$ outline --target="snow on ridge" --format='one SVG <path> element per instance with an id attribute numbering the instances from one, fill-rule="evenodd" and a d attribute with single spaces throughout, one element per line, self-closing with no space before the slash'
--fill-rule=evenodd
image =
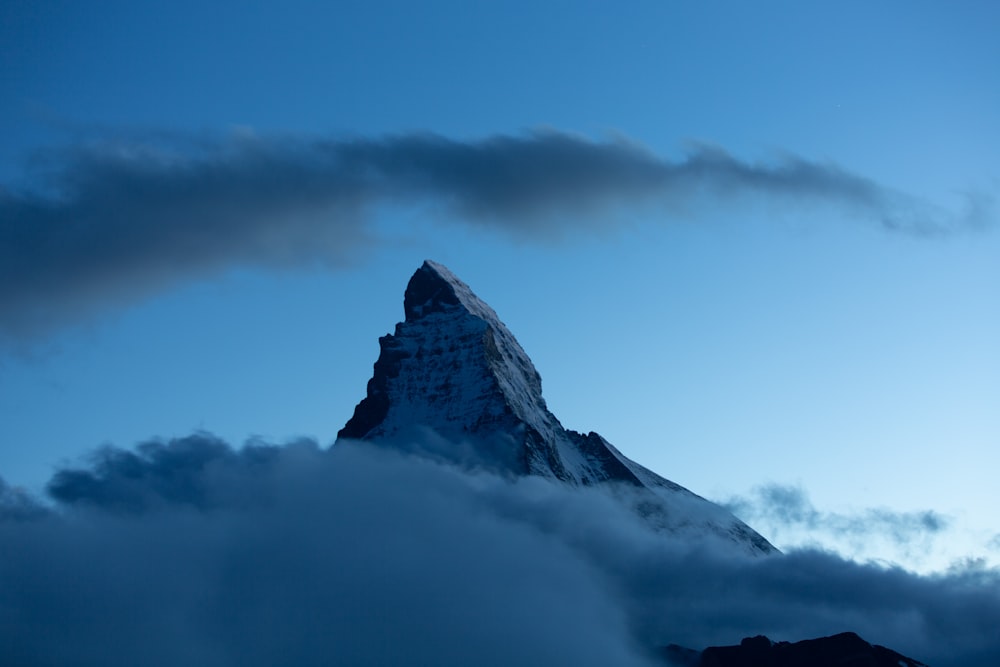
<path id="1" fill-rule="evenodd" d="M 396 325 L 395 332 L 380 339 L 381 352 L 367 395 L 342 431 L 356 438 L 407 447 L 406 438 L 423 428 L 437 435 L 444 446 L 435 448 L 434 455 L 449 457 L 447 442 L 454 443 L 450 454 L 456 461 L 471 460 L 507 474 L 540 476 L 577 486 L 606 486 L 659 530 L 696 539 L 719 537 L 735 543 L 743 551 L 757 555 L 777 552 L 772 545 L 726 510 L 630 460 L 596 433 L 584 435 L 565 429 L 547 407 L 542 395 L 541 378 L 529 357 L 492 308 L 443 265 L 427 260 L 410 279 L 404 300 L 405 320 Z"/>
<path id="2" fill-rule="evenodd" d="M 533 427 L 544 433 L 563 428 L 557 419 L 548 410 L 542 395 L 540 375 L 527 354 L 493 309 L 473 292 L 470 287 L 444 266 L 431 260 L 426 260 L 419 271 L 430 271 L 450 287 L 462 308 L 470 315 L 483 321 L 493 333 L 493 344 L 496 354 L 491 356 L 490 366 L 502 392 L 516 415 Z"/>

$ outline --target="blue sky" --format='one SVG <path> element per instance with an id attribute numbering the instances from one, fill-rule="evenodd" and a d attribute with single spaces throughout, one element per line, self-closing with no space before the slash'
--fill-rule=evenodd
<path id="1" fill-rule="evenodd" d="M 947 529 L 926 543 L 853 546 L 846 534 L 772 521 L 774 508 L 761 499 L 757 527 L 793 540 L 816 540 L 860 557 L 890 557 L 916 568 L 939 568 L 962 556 L 999 561 L 996 471 L 1000 465 L 1000 247 L 995 200 L 1000 181 L 1000 48 L 994 34 L 1000 11 L 989 2 L 691 3 L 327 3 L 199 3 L 5 3 L 0 10 L 0 180 L 9 199 L 58 205 L 70 185 L 85 188 L 108 154 L 134 165 L 203 159 L 213 168 L 258 149 L 288 168 L 302 166 L 279 147 L 424 136 L 427 131 L 468 147 L 500 135 L 534 146 L 554 137 L 671 166 L 724 152 L 743 175 L 735 181 L 693 180 L 694 192 L 610 192 L 597 202 L 557 193 L 548 209 L 512 222 L 510 209 L 478 217 L 442 195 L 373 196 L 357 239 L 326 236 L 291 259 L 223 250 L 199 266 L 180 261 L 140 284 L 119 254 L 105 281 L 79 297 L 70 266 L 62 292 L 31 291 L 47 265 L 8 233 L 6 243 L 29 269 L 8 274 L 11 295 L 27 294 L 45 326 L 6 318 L 0 372 L 0 476 L 9 483 L 39 490 L 55 466 L 108 442 L 119 446 L 206 429 L 236 444 L 255 435 L 277 442 L 304 434 L 330 443 L 362 395 L 382 336 L 402 317 L 402 292 L 409 275 L 428 257 L 447 265 L 498 311 L 540 369 L 549 406 L 568 428 L 598 431 L 630 457 L 711 499 L 770 497 L 755 488 L 793 488 L 827 518 L 867 516 L 872 507 L 907 516 L 930 510 L 947 519 Z M 781 169 L 797 163 L 825 175 L 817 185 L 800 174 L 782 186 Z M 112 235 L 78 252 L 98 257 L 117 240 Z M 173 224 L 134 201 L 136 217 Z M 275 236 L 293 225 L 279 208 Z"/>

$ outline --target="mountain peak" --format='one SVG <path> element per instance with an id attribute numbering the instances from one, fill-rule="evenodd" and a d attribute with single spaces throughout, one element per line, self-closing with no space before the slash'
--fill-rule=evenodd
<path id="1" fill-rule="evenodd" d="M 366 397 L 337 437 L 374 439 L 411 432 L 415 426 L 428 427 L 447 437 L 463 437 L 476 433 L 497 432 L 524 424 L 546 433 L 562 427 L 546 408 L 541 389 L 541 378 L 526 353 L 493 310 L 447 268 L 428 259 L 411 277 L 404 295 L 405 321 L 396 325 L 395 333 L 379 338 L 381 352 Z"/>
<path id="2" fill-rule="evenodd" d="M 426 260 L 411 278 L 404 293 L 404 313 L 407 322 L 417 320 L 430 313 L 439 312 L 458 306 L 474 314 L 496 316 L 491 309 L 474 294 L 469 287 L 444 266 L 430 260 Z"/>
<path id="3" fill-rule="evenodd" d="M 723 535 L 752 553 L 773 553 L 775 547 L 725 510 L 630 460 L 595 432 L 585 435 L 564 428 L 548 409 L 542 396 L 541 378 L 527 354 L 493 310 L 446 267 L 428 260 L 412 275 L 404 295 L 405 320 L 397 324 L 393 333 L 379 338 L 380 352 L 365 396 L 337 438 L 374 442 L 514 476 L 535 475 L 583 486 L 605 485 L 616 490 L 630 489 L 642 515 L 663 530 Z"/>

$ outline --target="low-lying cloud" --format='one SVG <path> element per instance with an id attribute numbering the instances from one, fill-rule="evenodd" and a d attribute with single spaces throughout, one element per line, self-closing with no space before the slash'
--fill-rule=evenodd
<path id="1" fill-rule="evenodd" d="M 51 508 L 29 519 L 0 514 L 0 645 L 11 664 L 153 665 L 386 664 L 487 665 L 652 665 L 654 648 L 673 642 L 697 648 L 762 633 L 778 640 L 796 640 L 849 630 L 937 667 L 995 665 L 1000 661 L 1000 574 L 980 568 L 924 577 L 899 569 L 852 562 L 828 553 L 805 550 L 769 557 L 740 557 L 704 543 L 692 546 L 653 532 L 624 505 L 595 489 L 573 489 L 538 478 L 506 479 L 363 444 L 346 443 L 326 451 L 307 441 L 281 447 L 257 443 L 237 450 L 206 434 L 143 446 L 131 451 L 101 449 L 85 467 L 56 473 L 49 486 Z"/>
<path id="2" fill-rule="evenodd" d="M 23 339 L 90 316 L 102 308 L 130 302 L 188 279 L 206 277 L 234 267 L 346 266 L 380 243 L 370 214 L 383 205 L 428 207 L 453 223 L 492 229 L 526 240 L 550 240 L 618 224 L 612 212 L 653 204 L 661 217 L 697 216 L 729 203 L 759 199 L 782 206 L 821 205 L 845 216 L 864 218 L 889 230 L 921 234 L 952 230 L 989 215 L 975 206 L 967 215 L 949 214 L 832 164 L 787 155 L 771 163 L 747 163 L 718 148 L 701 146 L 675 161 L 626 140 L 596 141 L 552 130 L 461 141 L 427 133 L 340 139 L 242 134 L 223 140 L 122 141 L 75 146 L 46 153 L 35 190 L 0 188 L 0 337 Z"/>
<path id="3" fill-rule="evenodd" d="M 27 520 L 39 518 L 47 514 L 47 509 L 29 494 L 20 488 L 9 486 L 4 480 L 0 478 L 0 522 L 9 521 Z"/>

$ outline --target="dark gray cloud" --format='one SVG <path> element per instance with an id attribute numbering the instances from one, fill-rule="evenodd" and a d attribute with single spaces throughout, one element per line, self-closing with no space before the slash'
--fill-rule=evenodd
<path id="1" fill-rule="evenodd" d="M 369 138 L 328 139 L 243 135 L 224 140 L 166 137 L 82 145 L 49 152 L 36 161 L 34 189 L 0 188 L 0 335 L 18 339 L 90 316 L 97 309 L 131 301 L 183 280 L 207 276 L 234 267 L 345 266 L 379 243 L 367 214 L 383 205 L 428 206 L 455 223 L 489 227 L 526 239 L 549 239 L 615 223 L 613 211 L 645 204 L 659 205 L 664 216 L 697 214 L 735 200 L 746 203 L 756 198 L 781 204 L 817 203 L 895 230 L 922 233 L 946 230 L 956 218 L 831 164 L 786 155 L 772 163 L 747 163 L 717 148 L 695 146 L 683 159 L 671 160 L 625 140 L 595 141 L 550 130 L 471 141 L 459 141 L 428 133 Z M 969 216 L 986 217 L 980 201 Z"/>
<path id="2" fill-rule="evenodd" d="M 851 514 L 821 511 L 814 506 L 801 487 L 771 483 L 757 487 L 750 497 L 734 497 L 723 503 L 732 511 L 746 521 L 769 528 L 769 532 L 776 537 L 786 528 L 799 529 L 814 533 L 826 533 L 860 545 L 875 538 L 887 539 L 904 550 L 913 545 L 925 547 L 930 539 L 937 537 L 949 529 L 951 521 L 948 517 L 932 510 L 909 512 L 898 512 L 883 508 L 869 508 Z"/>
<path id="3" fill-rule="evenodd" d="M 524 522 L 491 511 L 484 487 L 506 484 L 492 477 L 471 478 L 453 469 L 363 448 L 342 448 L 333 455 L 305 445 L 281 449 L 278 456 L 229 450 L 207 436 L 163 443 L 155 452 L 101 453 L 89 471 L 94 484 L 75 486 L 74 500 L 47 519 L 0 528 L 0 644 L 11 664 L 156 665 L 362 665 L 417 664 L 454 665 L 646 664 L 627 629 L 627 619 L 593 567 L 568 547 Z M 142 495 L 139 479 L 154 487 Z M 156 501 L 131 502 L 138 496 Z"/>
<path id="4" fill-rule="evenodd" d="M 208 433 L 198 433 L 166 442 L 154 440 L 140 444 L 133 451 L 104 446 L 90 455 L 88 467 L 58 470 L 45 488 L 50 497 L 64 505 L 91 506 L 107 511 L 139 513 L 164 506 L 186 505 L 203 510 L 215 507 L 237 505 L 246 500 L 226 495 L 232 486 L 225 483 L 229 476 L 251 474 L 254 469 L 269 466 L 282 450 L 278 446 L 253 442 L 236 451 L 228 444 Z M 318 448 L 312 440 L 285 445 L 285 449 L 295 447 Z"/>
<path id="5" fill-rule="evenodd" d="M 1000 574 L 979 565 L 932 576 L 847 561 L 829 553 L 803 550 L 768 558 L 736 557 L 705 542 L 688 546 L 652 532 L 620 503 L 594 489 L 572 489 L 534 478 L 512 481 L 358 443 L 324 451 L 306 442 L 282 448 L 258 444 L 235 451 L 210 436 L 201 434 L 128 452 L 105 450 L 73 474 L 57 474 L 50 486 L 55 508 L 31 521 L 0 521 L 0 645 L 11 664 L 151 665 L 378 664 L 650 665 L 647 648 L 674 642 L 698 648 L 760 633 L 789 641 L 848 630 L 938 667 L 996 665 L 1000 659 Z"/>

